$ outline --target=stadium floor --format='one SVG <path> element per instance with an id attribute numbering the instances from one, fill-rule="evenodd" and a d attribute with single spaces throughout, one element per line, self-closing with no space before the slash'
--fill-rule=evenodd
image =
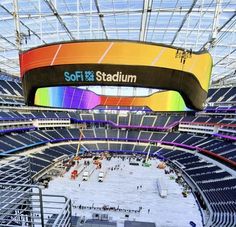
<path id="1" fill-rule="evenodd" d="M 151 160 L 152 166 L 148 167 L 137 166 L 130 165 L 127 159 L 123 161 L 119 158 L 114 158 L 109 161 L 105 160 L 101 163 L 103 167 L 114 167 L 120 165 L 119 170 L 108 171 L 103 183 L 98 182 L 99 169 L 94 172 L 88 181 L 82 181 L 82 173 L 74 180 L 70 179 L 70 174 L 73 170 L 73 168 L 62 177 L 55 178 L 49 183 L 49 187 L 42 192 L 48 194 L 64 195 L 72 199 L 72 211 L 73 215 L 82 216 L 86 218 L 91 218 L 93 213 L 98 213 L 107 214 L 111 220 L 117 221 L 119 227 L 123 226 L 124 220 L 133 220 L 140 221 L 155 222 L 157 226 L 168 227 L 179 227 L 190 226 L 189 222 L 192 221 L 198 226 L 202 226 L 200 212 L 192 193 L 186 199 L 181 195 L 182 189 L 174 180 L 170 180 L 170 175 L 166 175 L 163 170 L 156 168 L 158 160 Z M 120 209 L 139 210 L 140 205 L 143 209 L 139 212 L 133 212 L 101 210 L 90 208 L 79 209 L 79 205 L 90 207 L 101 207 L 105 206 L 112 207 L 119 207 Z M 168 193 L 167 198 L 161 198 L 158 193 L 156 181 L 158 177 L 163 179 L 168 189 Z M 129 217 L 125 217 L 128 213 Z M 143 187 L 140 189 L 140 184 Z M 151 211 L 148 213 L 148 208 Z"/>

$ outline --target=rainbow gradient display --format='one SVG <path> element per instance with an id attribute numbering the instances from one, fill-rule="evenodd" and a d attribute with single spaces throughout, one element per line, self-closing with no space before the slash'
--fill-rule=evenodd
<path id="1" fill-rule="evenodd" d="M 153 43 L 124 40 L 87 40 L 83 41 L 77 41 L 54 43 L 33 48 L 19 53 L 20 66 L 20 71 L 24 92 L 25 103 L 28 105 L 36 105 L 54 107 L 80 109 L 92 109 L 98 106 L 104 106 L 147 107 L 155 111 L 187 111 L 186 105 L 190 108 L 201 111 L 204 107 L 210 82 L 212 66 L 212 57 L 206 50 L 195 52 L 176 47 Z M 156 89 L 165 89 L 165 91 L 156 93 L 146 97 L 115 97 L 98 95 L 89 91 L 81 91 L 74 88 L 70 88 L 65 86 L 72 86 L 76 87 L 85 86 L 103 86 L 140 87 Z M 39 89 L 37 94 L 35 94 L 35 89 Z"/>
<path id="2" fill-rule="evenodd" d="M 47 66 L 74 64 L 108 64 L 117 65 L 115 64 L 123 65 L 150 66 L 168 68 L 192 73 L 197 79 L 204 90 L 207 91 L 209 86 L 212 64 L 212 59 L 209 53 L 205 51 L 201 52 L 193 52 L 191 57 L 185 62 L 184 67 L 179 58 L 176 58 L 176 52 L 177 48 L 154 44 L 131 41 L 116 40 L 116 41 L 93 40 L 91 41 L 61 43 L 57 43 L 39 47 L 20 53 L 20 63 L 21 77 L 23 77 L 26 72 L 30 70 Z"/>
<path id="3" fill-rule="evenodd" d="M 191 111 L 191 109 L 187 108 L 184 101 L 182 97 L 178 92 L 174 91 L 165 91 L 157 92 L 149 96 L 129 97 L 123 97 L 98 95 L 91 91 L 82 89 L 75 87 L 63 86 L 58 87 L 50 87 L 38 88 L 36 92 L 35 97 L 34 104 L 38 106 L 50 107 L 59 108 L 76 109 L 91 110 L 99 106 L 109 106 L 132 107 L 147 107 L 154 111 Z"/>

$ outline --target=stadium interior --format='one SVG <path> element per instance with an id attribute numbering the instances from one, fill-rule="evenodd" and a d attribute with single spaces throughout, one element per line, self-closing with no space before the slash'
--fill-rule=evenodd
<path id="1" fill-rule="evenodd" d="M 134 0 L 1 0 L 0 5 L 0 169 L 0 226 L 63 227 L 106 227 L 110 226 L 125 227 L 183 227 L 187 226 L 222 227 L 236 227 L 236 50 L 236 2 L 232 0 Z M 80 109 L 26 104 L 24 95 L 26 91 L 22 79 L 19 55 L 43 45 L 77 41 L 99 40 L 125 40 L 166 45 L 182 51 L 179 61 L 183 72 L 188 61 L 188 53 L 195 54 L 206 51 L 211 55 L 213 62 L 208 93 L 202 110 L 189 109 L 185 111 L 153 111 L 148 105 L 119 105 L 120 101 L 112 105 L 100 104 L 93 108 Z M 166 91 L 155 87 L 119 86 L 100 85 L 91 85 L 73 86 L 86 92 L 90 91 L 101 97 L 148 97 L 159 91 Z M 81 93 L 79 103 L 88 101 Z M 63 99 L 70 99 L 64 94 Z M 164 99 L 159 102 L 168 102 Z"/>

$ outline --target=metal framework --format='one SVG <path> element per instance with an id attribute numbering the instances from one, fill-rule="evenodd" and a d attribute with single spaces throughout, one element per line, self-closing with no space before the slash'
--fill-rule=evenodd
<path id="1" fill-rule="evenodd" d="M 0 173 L 1 177 L 0 182 L 0 226 L 30 226 L 53 227 L 67 227 L 71 226 L 71 201 L 64 196 L 48 195 L 42 193 L 42 189 L 40 187 L 31 184 L 31 175 L 30 162 L 29 158 L 23 157 L 18 159 L 10 161 L 0 166 Z"/>
<path id="2" fill-rule="evenodd" d="M 236 47 L 236 4 L 235 0 L 156 0 L 47 0 L 3 0 L 0 4 L 0 69 L 6 71 L 15 75 L 19 75 L 18 50 L 25 50 L 40 45 L 54 42 L 78 39 L 82 40 L 87 39 L 125 39 L 147 41 L 166 44 L 183 47 L 195 51 L 207 49 L 211 52 L 214 62 L 212 82 L 227 79 L 229 74 L 235 76 L 234 71 L 236 64 L 236 55 L 235 51 Z"/>

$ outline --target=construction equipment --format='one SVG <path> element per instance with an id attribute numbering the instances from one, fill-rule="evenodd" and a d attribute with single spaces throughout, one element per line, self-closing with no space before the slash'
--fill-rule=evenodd
<path id="1" fill-rule="evenodd" d="M 96 167 L 93 166 L 89 167 L 84 171 L 82 180 L 85 181 L 87 181 L 92 174 L 94 172 L 95 168 Z"/>
<path id="2" fill-rule="evenodd" d="M 99 172 L 98 178 L 98 182 L 103 182 L 108 170 L 106 169 L 102 170 Z"/>

